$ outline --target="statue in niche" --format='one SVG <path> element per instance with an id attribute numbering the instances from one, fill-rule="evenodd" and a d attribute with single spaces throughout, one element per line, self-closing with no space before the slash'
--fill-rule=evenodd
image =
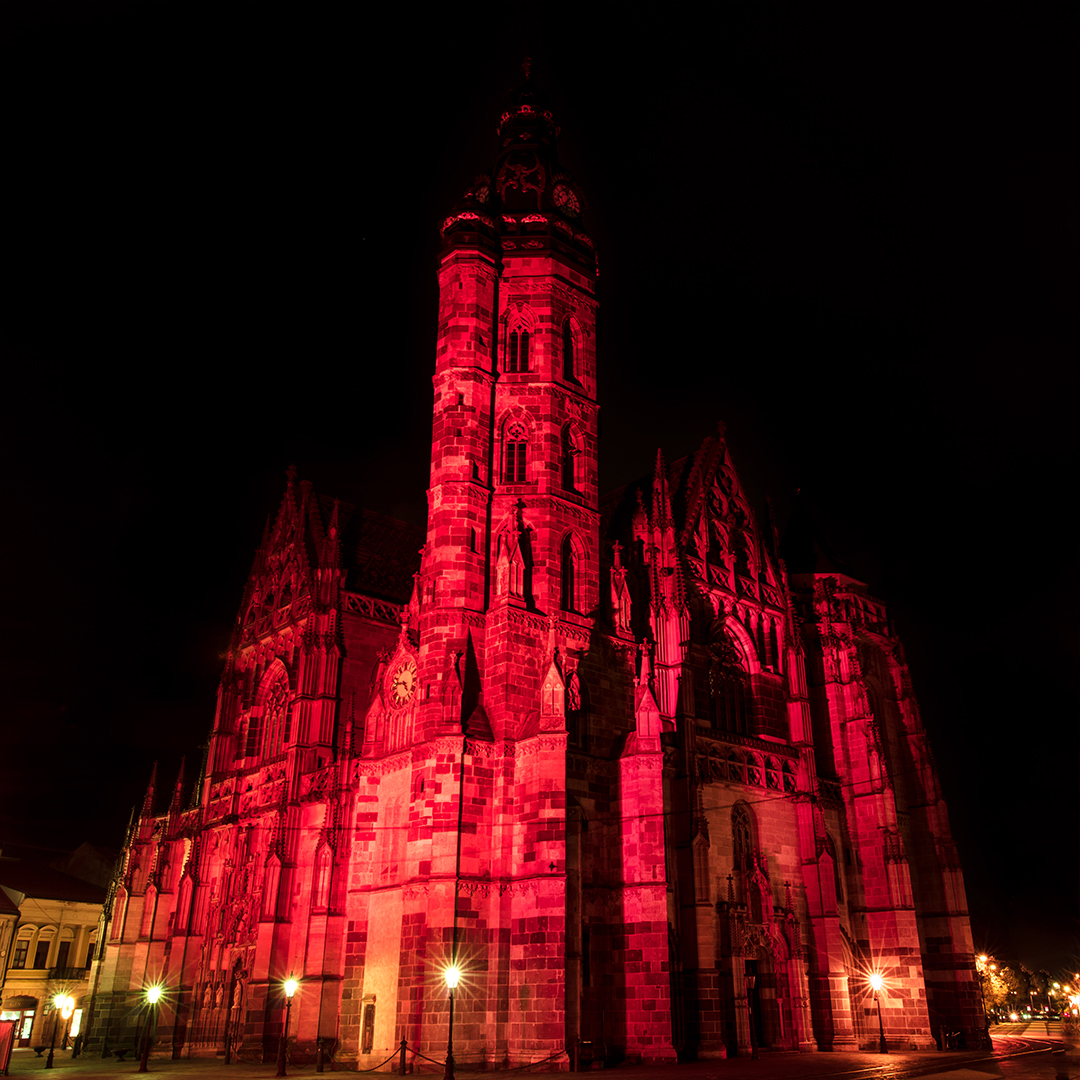
<path id="1" fill-rule="evenodd" d="M 576 668 L 569 675 L 566 681 L 566 704 L 567 712 L 578 712 L 581 708 L 581 698 L 580 683 Z"/>

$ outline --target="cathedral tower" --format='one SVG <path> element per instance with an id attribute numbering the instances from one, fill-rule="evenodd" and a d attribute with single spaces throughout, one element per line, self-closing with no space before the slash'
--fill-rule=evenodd
<path id="1" fill-rule="evenodd" d="M 379 804 L 400 806 L 400 817 L 384 827 L 409 828 L 400 886 L 401 948 L 384 965 L 413 973 L 422 984 L 389 1013 L 380 1007 L 384 1038 L 444 1038 L 437 1019 L 446 1001 L 439 974 L 452 963 L 463 970 L 463 989 L 456 998 L 457 1030 L 486 1030 L 482 1045 L 462 1047 L 496 1061 L 540 1061 L 554 1045 L 574 1044 L 581 1031 L 573 994 L 567 1007 L 566 693 L 589 641 L 599 600 L 595 252 L 581 221 L 585 197 L 556 159 L 559 130 L 546 98 L 532 83 L 526 61 L 523 83 L 505 97 L 498 123 L 499 147 L 493 169 L 477 178 L 443 222 L 427 538 L 405 628 L 366 721 L 365 755 L 385 763 L 398 754 L 404 765 L 379 781 Z M 365 954 L 365 981 L 380 980 L 378 958 Z M 396 926 L 386 922 L 384 940 L 398 936 Z"/>

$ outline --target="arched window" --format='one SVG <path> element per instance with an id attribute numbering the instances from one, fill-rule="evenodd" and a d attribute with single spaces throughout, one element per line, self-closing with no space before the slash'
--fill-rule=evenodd
<path id="1" fill-rule="evenodd" d="M 526 474 L 528 430 L 523 422 L 515 421 L 505 428 L 503 483 L 514 484 L 526 483 Z"/>
<path id="2" fill-rule="evenodd" d="M 564 380 L 575 381 L 575 354 L 573 328 L 571 319 L 567 318 L 563 323 L 562 334 L 563 374 Z"/>
<path id="3" fill-rule="evenodd" d="M 567 611 L 577 611 L 581 602 L 580 561 L 578 554 L 575 550 L 572 537 L 568 534 L 563 540 L 560 551 L 560 607 Z"/>
<path id="4" fill-rule="evenodd" d="M 714 706 L 715 726 L 721 730 L 745 734 L 748 730 L 747 715 L 747 703 L 748 691 L 745 676 L 739 669 L 723 667 L 711 674 L 710 680 Z"/>
<path id="5" fill-rule="evenodd" d="M 708 648 L 708 675 L 713 726 L 720 730 L 748 734 L 749 692 L 748 681 L 741 651 L 720 624 L 715 623 L 711 632 Z"/>
<path id="6" fill-rule="evenodd" d="M 529 331 L 522 327 L 516 327 L 508 331 L 506 347 L 506 372 L 527 372 L 529 368 Z"/>
<path id="7" fill-rule="evenodd" d="M 738 803 L 732 809 L 732 829 L 734 864 L 737 870 L 747 872 L 751 869 L 752 863 L 753 841 L 753 829 L 749 810 L 744 804 Z"/>
<path id="8" fill-rule="evenodd" d="M 283 673 L 279 674 L 266 694 L 263 706 L 263 725 L 265 732 L 264 757 L 273 757 L 282 752 L 291 735 L 290 712 L 288 700 L 288 685 Z"/>

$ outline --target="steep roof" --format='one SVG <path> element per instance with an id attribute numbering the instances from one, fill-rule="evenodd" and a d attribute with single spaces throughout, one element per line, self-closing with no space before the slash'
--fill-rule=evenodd
<path id="1" fill-rule="evenodd" d="M 349 512 L 343 540 L 343 562 L 348 571 L 345 585 L 349 590 L 402 603 L 409 601 L 413 587 L 413 576 L 420 568 L 420 549 L 427 538 L 424 529 L 369 510 L 355 511 L 342 505 L 342 516 Z"/>

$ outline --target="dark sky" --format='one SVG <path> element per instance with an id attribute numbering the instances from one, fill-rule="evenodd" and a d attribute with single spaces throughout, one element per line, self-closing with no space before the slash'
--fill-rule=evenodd
<path id="1" fill-rule="evenodd" d="M 964 862 L 977 945 L 1055 970 L 1080 961 L 1078 772 L 1076 476 L 1077 5 L 1069 4 L 239 4 L 9 3 L 0 4 L 5 501 L 3 539 L 4 685 L 9 688 L 0 774 L 0 832 L 117 844 L 156 758 L 169 784 L 184 753 L 196 767 L 235 610 L 267 515 L 275 512 L 290 463 L 321 488 L 417 522 L 423 519 L 430 427 L 439 220 L 493 156 L 496 109 L 527 51 L 563 125 L 562 161 L 582 181 L 601 262 L 601 466 L 605 488 L 649 471 L 659 444 L 671 459 L 691 451 L 723 419 L 744 481 L 785 519 L 800 487 L 834 551 L 886 599 L 904 641 Z"/>

